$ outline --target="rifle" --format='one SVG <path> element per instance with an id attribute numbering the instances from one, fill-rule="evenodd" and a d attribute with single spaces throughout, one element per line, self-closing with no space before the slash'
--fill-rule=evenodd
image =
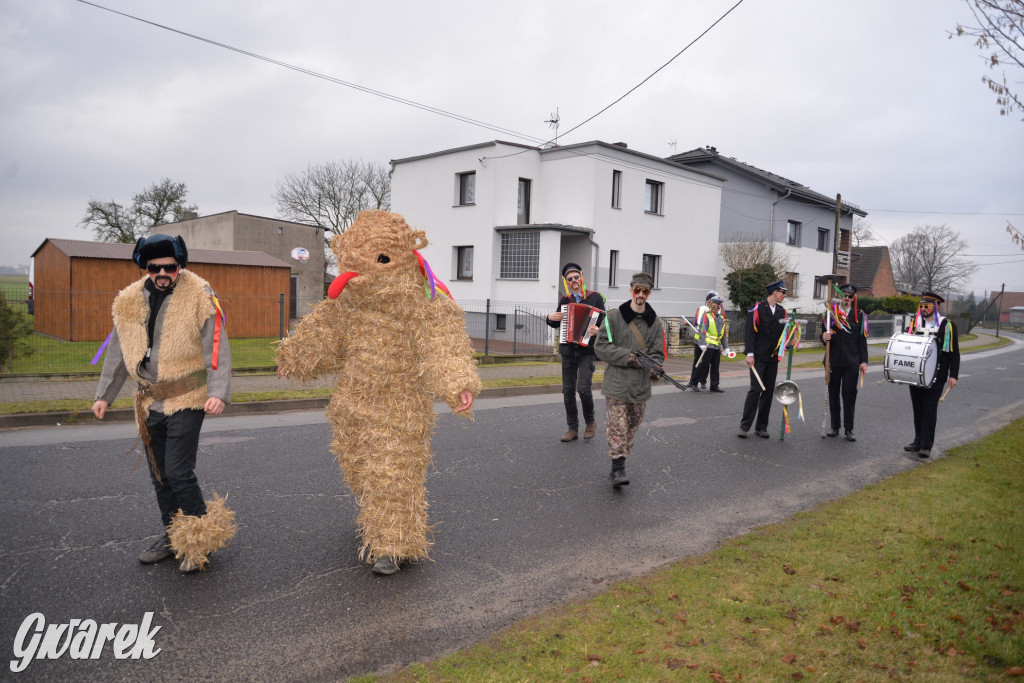
<path id="1" fill-rule="evenodd" d="M 643 369 L 654 373 L 658 379 L 665 378 L 672 384 L 681 390 L 685 391 L 687 387 L 668 375 L 664 369 L 653 357 L 642 351 L 638 350 L 630 351 L 641 365 Z"/>

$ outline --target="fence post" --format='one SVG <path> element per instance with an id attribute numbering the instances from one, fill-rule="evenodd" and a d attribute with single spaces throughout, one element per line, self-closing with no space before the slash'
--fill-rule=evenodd
<path id="1" fill-rule="evenodd" d="M 486 298 L 485 313 L 485 344 L 484 355 L 487 356 L 489 355 L 489 324 L 490 308 L 491 300 Z"/>
<path id="2" fill-rule="evenodd" d="M 519 326 L 518 323 L 518 316 L 519 310 L 517 306 L 514 310 L 513 341 L 512 354 L 515 355 L 517 354 L 517 338 Z"/>
<path id="3" fill-rule="evenodd" d="M 284 335 L 284 320 L 285 294 L 281 293 L 279 296 L 279 339 L 283 339 Z"/>

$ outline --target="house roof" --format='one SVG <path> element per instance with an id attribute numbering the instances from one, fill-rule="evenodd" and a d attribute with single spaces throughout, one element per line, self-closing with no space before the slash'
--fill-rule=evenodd
<path id="1" fill-rule="evenodd" d="M 498 140 L 494 140 L 481 143 L 438 151 L 426 154 L 396 159 L 392 159 L 390 162 L 393 167 L 398 164 L 416 161 L 429 158 L 443 156 L 449 154 L 499 145 L 506 145 L 515 147 L 519 147 L 525 150 L 534 150 L 539 149 L 534 146 L 524 145 L 520 143 L 509 142 Z"/>
<path id="2" fill-rule="evenodd" d="M 31 254 L 34 258 L 48 241 L 69 257 L 120 260 L 130 261 L 134 250 L 135 244 L 110 243 L 54 238 L 48 238 Z M 199 249 L 190 249 L 188 252 L 189 262 L 194 263 L 273 267 L 284 267 L 290 269 L 290 265 L 279 259 L 263 252 L 253 251 L 238 251 Z"/>
<path id="3" fill-rule="evenodd" d="M 594 233 L 593 229 L 577 226 L 558 224 L 544 223 L 546 224 L 532 224 L 495 226 L 495 232 L 534 231 L 551 231 L 566 232 L 590 235 Z"/>
<path id="4" fill-rule="evenodd" d="M 787 178 L 740 161 L 734 158 L 720 155 L 715 147 L 704 147 L 667 157 L 668 161 L 687 167 L 691 164 L 704 163 L 710 163 L 761 179 L 767 182 L 777 190 L 788 190 L 794 195 L 813 202 L 831 207 L 835 207 L 835 199 L 817 192 L 801 184 Z M 846 211 L 864 217 L 868 214 L 856 205 L 846 202 L 842 202 L 842 208 Z"/>
<path id="5" fill-rule="evenodd" d="M 856 247 L 851 250 L 850 281 L 857 289 L 868 289 L 873 286 L 879 269 L 888 253 L 888 246 L 878 246 L 874 247 Z"/>

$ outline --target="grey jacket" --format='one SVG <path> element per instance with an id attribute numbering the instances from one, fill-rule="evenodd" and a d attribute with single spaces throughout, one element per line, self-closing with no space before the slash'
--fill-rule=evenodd
<path id="1" fill-rule="evenodd" d="M 606 324 L 602 326 L 595 345 L 596 354 L 599 359 L 608 363 L 602 386 L 602 395 L 629 403 L 644 403 L 651 398 L 651 381 L 646 369 L 628 367 L 627 362 L 633 349 L 643 350 L 660 363 L 664 363 L 664 325 L 648 303 L 643 314 L 636 314 L 630 306 L 630 300 L 616 308 L 609 311 L 606 320 Z M 642 347 L 628 326 L 631 321 L 635 323 L 645 343 Z"/>

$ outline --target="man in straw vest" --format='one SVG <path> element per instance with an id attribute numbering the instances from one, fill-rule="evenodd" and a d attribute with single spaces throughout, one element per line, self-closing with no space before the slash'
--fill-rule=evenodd
<path id="1" fill-rule="evenodd" d="M 652 357 L 660 366 L 666 357 L 664 325 L 647 301 L 653 286 L 653 280 L 650 274 L 640 271 L 631 278 L 631 299 L 609 311 L 595 346 L 597 357 L 608 364 L 601 390 L 606 399 L 606 429 L 612 466 L 610 476 L 613 486 L 618 487 L 631 483 L 625 472 L 625 463 L 634 443 L 635 437 L 644 416 L 646 403 L 651 397 L 651 371 L 645 370 L 633 350 L 640 350 Z"/>
<path id="2" fill-rule="evenodd" d="M 828 394 L 831 424 L 827 437 L 837 437 L 840 427 L 840 397 L 842 401 L 842 425 L 845 432 L 845 440 L 852 442 L 856 441 L 853 430 L 858 379 L 867 369 L 868 358 L 866 314 L 858 309 L 856 302 L 856 287 L 850 283 L 838 287 L 842 293 L 841 303 L 830 306 L 831 311 L 822 317 L 823 331 L 821 339 L 828 349 Z"/>
<path id="3" fill-rule="evenodd" d="M 939 314 L 938 307 L 945 300 L 936 293 L 925 291 L 921 296 L 919 308 L 909 330 L 911 334 L 934 335 L 938 348 L 938 358 L 935 381 L 930 388 L 909 386 L 914 418 L 914 440 L 903 449 L 915 453 L 921 458 L 929 458 L 934 442 L 938 405 L 946 385 L 951 390 L 957 383 L 960 360 L 957 329 L 952 321 Z"/>
<path id="4" fill-rule="evenodd" d="M 111 334 L 92 412 L 101 420 L 129 376 L 137 382 L 136 418 L 165 532 L 138 559 L 146 565 L 176 556 L 183 574 L 205 569 L 209 554 L 227 544 L 236 531 L 233 514 L 215 494 L 213 501 L 205 502 L 195 472 L 200 431 L 206 414 L 221 414 L 230 399 L 231 355 L 219 305 L 207 281 L 186 270 L 188 254 L 183 238 L 157 234 L 137 240 L 132 260 L 148 274 L 119 292 L 113 303 L 114 330 Z"/>
<path id="5" fill-rule="evenodd" d="M 781 304 L 787 292 L 784 281 L 780 280 L 766 285 L 766 299 L 758 303 L 748 311 L 744 333 L 746 361 L 750 371 L 750 386 L 745 400 L 738 437 L 745 438 L 753 424 L 757 437 L 768 438 L 767 428 L 779 362 L 778 354 L 780 341 L 786 326 L 786 311 Z"/>

